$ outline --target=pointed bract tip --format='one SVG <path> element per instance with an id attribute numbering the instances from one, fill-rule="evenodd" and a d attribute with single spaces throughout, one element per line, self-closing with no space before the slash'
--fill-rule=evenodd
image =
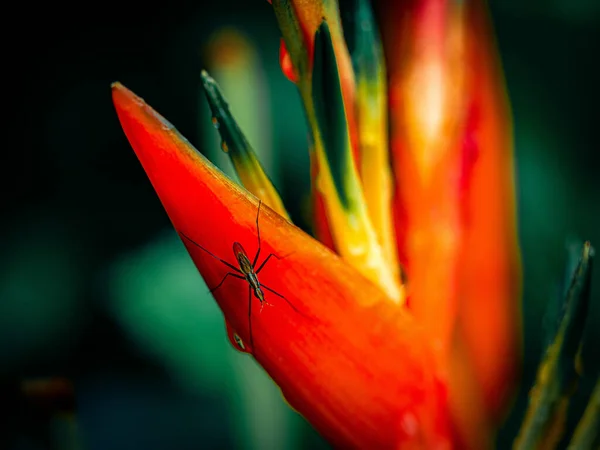
<path id="1" fill-rule="evenodd" d="M 584 257 L 587 258 L 592 257 L 592 259 L 595 255 L 595 251 L 593 246 L 592 246 L 590 241 L 586 241 L 584 244 Z"/>
<path id="2" fill-rule="evenodd" d="M 321 22 L 316 32 L 317 34 L 322 33 L 327 33 L 325 34 L 329 36 L 329 39 L 331 39 L 331 32 L 327 21 L 325 17 L 323 17 Z"/>
<path id="3" fill-rule="evenodd" d="M 177 132 L 176 131 L 175 127 L 166 119 L 147 104 L 144 99 L 140 97 L 117 81 L 112 84 L 112 95 L 113 103 L 117 109 L 117 111 L 136 110 L 135 114 L 142 112 L 148 116 L 152 117 L 156 120 L 160 121 L 165 129 Z M 179 138 L 185 140 L 181 135 Z"/>
<path id="4" fill-rule="evenodd" d="M 200 74 L 201 79 L 203 87 L 205 91 L 213 96 L 216 95 L 218 88 L 216 81 L 213 79 L 207 71 L 203 69 Z"/>
<path id="5" fill-rule="evenodd" d="M 138 96 L 118 81 L 111 84 L 111 88 L 113 100 L 114 103 L 123 106 L 126 104 L 137 104 L 138 106 L 145 105 L 144 99 Z"/>

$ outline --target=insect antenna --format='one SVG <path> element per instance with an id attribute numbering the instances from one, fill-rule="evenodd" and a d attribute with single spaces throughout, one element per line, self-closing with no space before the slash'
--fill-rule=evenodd
<path id="1" fill-rule="evenodd" d="M 253 269 L 255 267 L 259 257 L 261 249 L 261 241 L 260 234 L 259 221 L 260 209 L 262 204 L 262 200 L 259 200 L 258 209 L 256 219 L 256 224 L 258 243 L 258 247 L 252 265 Z"/>
<path id="2" fill-rule="evenodd" d="M 211 256 L 238 273 L 242 273 L 243 274 L 241 270 L 224 260 L 220 258 L 199 244 L 189 237 L 180 231 L 179 234 L 182 236 L 194 245 L 203 250 Z"/>

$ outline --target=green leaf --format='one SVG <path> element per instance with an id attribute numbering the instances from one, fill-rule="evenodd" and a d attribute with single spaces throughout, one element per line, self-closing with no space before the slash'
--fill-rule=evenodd
<path id="1" fill-rule="evenodd" d="M 374 83 L 378 83 L 381 71 L 385 72 L 385 63 L 382 44 L 380 39 L 379 32 L 373 13 L 371 5 L 369 0 L 340 0 L 340 10 L 345 40 L 352 60 L 355 76 L 359 85 L 361 78 Z"/>
<path id="2" fill-rule="evenodd" d="M 568 450 L 590 450 L 600 448 L 600 378 L 599 376 L 589 402 L 569 444 Z"/>
<path id="3" fill-rule="evenodd" d="M 573 394 L 580 375 L 578 369 L 578 358 L 589 305 L 592 267 L 594 251 L 590 243 L 586 242 L 583 246 L 580 261 L 572 276 L 565 302 L 565 311 L 553 342 L 547 350 L 543 360 L 539 367 L 536 382 L 530 393 L 530 400 L 522 426 L 513 447 L 515 449 L 555 448 L 562 436 L 570 398 Z"/>
<path id="4" fill-rule="evenodd" d="M 212 120 L 222 139 L 221 147 L 230 157 L 238 176 L 244 187 L 289 221 L 290 220 L 282 201 L 276 189 L 264 170 L 251 146 L 232 115 L 221 91 L 215 81 L 204 69 L 201 73 L 202 84 L 213 116 Z"/>

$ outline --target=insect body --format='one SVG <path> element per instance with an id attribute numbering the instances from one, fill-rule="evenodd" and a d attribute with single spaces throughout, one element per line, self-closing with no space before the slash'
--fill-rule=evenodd
<path id="1" fill-rule="evenodd" d="M 258 271 L 255 272 L 253 264 L 250 261 L 242 245 L 238 242 L 234 242 L 233 247 L 233 251 L 238 262 L 239 268 L 243 275 L 243 277 L 248 283 L 253 292 L 255 297 L 260 300 L 262 306 L 265 301 L 263 291 L 257 275 Z"/>
<path id="2" fill-rule="evenodd" d="M 232 270 L 225 275 L 219 284 L 210 290 L 211 293 L 215 292 L 225 282 L 228 277 L 238 278 L 247 281 L 248 285 L 248 312 L 250 343 L 252 350 L 254 350 L 252 330 L 252 295 L 260 301 L 261 305 L 261 311 L 265 304 L 270 305 L 265 299 L 264 291 L 267 291 L 285 300 L 294 311 L 299 312 L 285 297 L 267 286 L 259 282 L 258 275 L 272 256 L 279 260 L 280 257 L 271 252 L 264 260 L 256 270 L 256 266 L 261 252 L 261 242 L 259 224 L 259 218 L 262 201 L 259 201 L 256 223 L 258 243 L 257 251 L 252 262 L 250 260 L 242 245 L 238 242 L 233 242 L 233 252 L 237 261 L 238 267 L 220 258 L 184 234 L 180 233 L 184 238 L 216 259 Z"/>

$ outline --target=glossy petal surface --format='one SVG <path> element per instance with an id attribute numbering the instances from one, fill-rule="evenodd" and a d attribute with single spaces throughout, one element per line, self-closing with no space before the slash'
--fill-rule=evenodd
<path id="1" fill-rule="evenodd" d="M 259 216 L 262 242 L 260 264 L 271 252 L 281 256 L 280 260 L 272 258 L 260 273 L 260 281 L 284 296 L 286 300 L 266 292 L 265 298 L 269 305 L 261 309 L 258 299 L 253 298 L 251 315 L 254 347 L 251 352 L 279 386 L 289 403 L 336 447 L 355 448 L 448 448 L 445 388 L 436 371 L 437 364 L 426 337 L 408 313 L 383 299 L 384 294 L 341 259 L 264 205 Z M 171 125 L 131 92 L 118 83 L 113 86 L 113 99 L 123 128 L 175 228 L 230 263 L 235 263 L 231 244 L 239 241 L 252 259 L 258 245 L 256 230 L 257 201 L 226 178 L 191 146 Z M 231 328 L 245 343 L 249 343 L 248 286 L 246 281 L 229 277 L 214 295 Z M 191 256 L 209 286 L 216 286 L 231 269 L 206 252 L 184 239 Z"/>

